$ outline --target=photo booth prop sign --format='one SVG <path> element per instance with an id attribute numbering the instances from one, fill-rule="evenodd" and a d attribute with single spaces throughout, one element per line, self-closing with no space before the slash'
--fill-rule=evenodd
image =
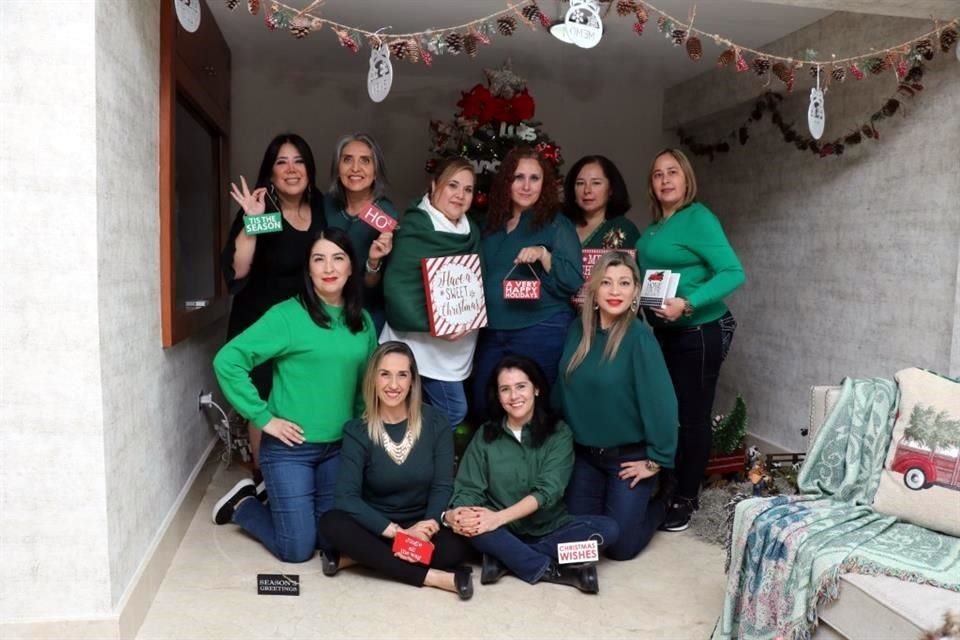
<path id="1" fill-rule="evenodd" d="M 640 296 L 640 305 L 644 307 L 657 308 L 664 308 L 665 300 L 676 296 L 680 274 L 667 270 L 647 270 L 644 275 Z"/>
<path id="2" fill-rule="evenodd" d="M 585 284 L 577 293 L 572 300 L 578 306 L 582 306 L 584 302 L 586 284 L 590 278 L 594 264 L 598 261 L 601 256 L 610 251 L 619 251 L 630 255 L 631 259 L 635 260 L 636 253 L 635 249 L 582 249 L 582 271 Z"/>
<path id="3" fill-rule="evenodd" d="M 274 233 L 282 231 L 282 217 L 280 212 L 267 213 L 252 215 L 243 215 L 244 231 L 249 235 L 256 235 L 268 233 Z"/>
<path id="4" fill-rule="evenodd" d="M 512 279 L 510 277 L 520 264 L 515 264 L 507 274 L 503 281 L 503 297 L 507 300 L 540 300 L 540 288 L 541 282 L 532 266 L 528 264 L 526 265 L 534 276 L 534 280 L 526 279 Z"/>
<path id="5" fill-rule="evenodd" d="M 559 564 L 563 564 L 589 562 L 599 562 L 598 540 L 587 540 L 567 543 L 559 543 L 557 546 L 558 560 Z"/>
<path id="6" fill-rule="evenodd" d="M 298 574 L 257 574 L 257 591 L 258 595 L 269 595 L 300 596 L 300 578 Z"/>
<path id="7" fill-rule="evenodd" d="M 422 259 L 422 269 L 430 329 L 432 336 L 444 336 L 467 330 L 478 329 L 487 325 L 487 316 L 479 254 L 464 255 Z"/>
<path id="8" fill-rule="evenodd" d="M 434 546 L 431 542 L 422 540 L 401 532 L 397 532 L 394 538 L 392 549 L 393 553 L 398 555 L 408 562 L 418 563 L 429 566 L 433 555 Z"/>
<path id="9" fill-rule="evenodd" d="M 379 233 L 392 232 L 397 225 L 397 220 L 392 217 L 375 205 L 371 204 L 358 218 Z"/>

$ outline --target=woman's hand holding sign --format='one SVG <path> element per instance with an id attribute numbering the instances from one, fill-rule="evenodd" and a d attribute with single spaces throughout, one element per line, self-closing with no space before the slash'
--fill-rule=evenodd
<path id="1" fill-rule="evenodd" d="M 265 212 L 265 199 L 267 191 L 265 187 L 257 188 L 251 192 L 243 176 L 241 175 L 241 185 L 239 188 L 235 183 L 231 183 L 231 196 L 243 210 L 246 215 L 257 215 Z"/>

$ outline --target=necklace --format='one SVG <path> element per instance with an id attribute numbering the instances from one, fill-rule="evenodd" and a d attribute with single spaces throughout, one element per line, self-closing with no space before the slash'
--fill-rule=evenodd
<path id="1" fill-rule="evenodd" d="M 412 430 L 408 427 L 403 437 L 400 442 L 394 442 L 386 432 L 385 429 L 381 434 L 381 444 L 392 461 L 398 465 L 402 465 L 408 456 L 414 443 Z"/>

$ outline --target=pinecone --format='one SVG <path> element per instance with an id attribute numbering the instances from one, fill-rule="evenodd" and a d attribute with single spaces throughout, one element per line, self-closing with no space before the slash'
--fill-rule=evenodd
<path id="1" fill-rule="evenodd" d="M 758 76 L 762 76 L 766 74 L 770 71 L 771 67 L 771 63 L 769 59 L 764 57 L 758 57 L 753 60 L 753 68 L 755 72 Z"/>
<path id="2" fill-rule="evenodd" d="M 795 77 L 793 68 L 782 62 L 776 62 L 772 68 L 772 72 L 779 80 L 785 84 L 788 92 L 792 91 L 795 80 Z"/>
<path id="3" fill-rule="evenodd" d="M 618 0 L 616 11 L 619 16 L 624 17 L 637 11 L 638 6 L 634 0 Z"/>
<path id="4" fill-rule="evenodd" d="M 536 4 L 529 4 L 522 9 L 521 13 L 525 19 L 532 22 L 539 21 L 542 14 L 539 8 Z"/>
<path id="5" fill-rule="evenodd" d="M 842 83 L 845 79 L 846 75 L 846 69 L 841 66 L 839 67 L 835 67 L 831 72 L 831 77 L 834 81 Z"/>
<path id="6" fill-rule="evenodd" d="M 675 29 L 671 32 L 671 36 L 674 46 L 681 46 L 686 38 L 687 32 L 682 29 Z"/>
<path id="7" fill-rule="evenodd" d="M 226 7 L 230 10 L 234 10 L 238 4 L 240 0 L 225 0 Z"/>
<path id="8" fill-rule="evenodd" d="M 926 38 L 919 41 L 915 44 L 915 51 L 928 61 L 934 57 L 934 48 L 931 40 Z"/>
<path id="9" fill-rule="evenodd" d="M 645 7 L 638 5 L 635 12 L 636 16 L 638 22 L 645 23 L 649 20 L 649 15 Z"/>
<path id="10" fill-rule="evenodd" d="M 940 44 L 942 52 L 947 53 L 952 46 L 960 39 L 957 30 L 951 27 L 944 30 L 940 36 Z"/>
<path id="11" fill-rule="evenodd" d="M 310 26 L 301 24 L 290 24 L 289 31 L 292 36 L 297 39 L 302 39 L 308 35 L 310 31 Z"/>
<path id="12" fill-rule="evenodd" d="M 411 48 L 408 41 L 400 40 L 394 42 L 389 45 L 392 57 L 398 60 L 405 60 L 408 58 Z"/>
<path id="13" fill-rule="evenodd" d="M 248 12 L 252 15 L 257 15 L 260 7 L 260 0 L 248 0 L 247 3 Z"/>
<path id="14" fill-rule="evenodd" d="M 473 34 L 469 34 L 465 36 L 463 44 L 464 50 L 470 57 L 475 57 L 478 52 L 478 40 Z"/>
<path id="15" fill-rule="evenodd" d="M 460 53 L 463 49 L 464 43 L 464 38 L 459 32 L 452 32 L 446 37 L 445 41 L 449 52 L 455 55 Z"/>
<path id="16" fill-rule="evenodd" d="M 517 25 L 516 20 L 510 16 L 507 16 L 497 19 L 497 29 L 500 34 L 504 36 L 511 36 L 516 29 Z"/>
<path id="17" fill-rule="evenodd" d="M 808 70 L 811 78 L 816 79 L 818 75 L 818 69 L 819 69 L 818 65 L 811 65 Z M 824 75 L 821 70 L 820 75 L 821 79 L 823 79 Z"/>
<path id="18" fill-rule="evenodd" d="M 728 49 L 723 51 L 718 58 L 717 66 L 721 67 L 725 67 L 735 60 L 736 55 L 734 49 Z"/>
<path id="19" fill-rule="evenodd" d="M 691 60 L 698 61 L 701 59 L 703 52 L 702 44 L 699 38 L 694 35 L 690 35 L 686 41 L 686 50 Z"/>

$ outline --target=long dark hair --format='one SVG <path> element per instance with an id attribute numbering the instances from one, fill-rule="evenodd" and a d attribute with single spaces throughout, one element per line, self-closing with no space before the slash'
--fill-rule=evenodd
<path id="1" fill-rule="evenodd" d="M 537 231 L 552 222 L 560 208 L 557 173 L 553 165 L 542 157 L 534 148 L 522 144 L 509 151 L 503 160 L 498 171 L 492 181 L 489 198 L 489 206 L 486 220 L 485 233 L 490 234 L 499 231 L 512 216 L 512 200 L 511 189 L 520 160 L 525 159 L 535 160 L 539 165 L 543 174 L 541 194 L 532 208 L 534 213 L 530 228 Z"/>
<path id="2" fill-rule="evenodd" d="M 315 290 L 310 274 L 310 258 L 316 243 L 321 240 L 327 240 L 338 246 L 349 258 L 351 265 L 351 273 L 343 287 L 343 317 L 346 325 L 352 333 L 356 334 L 364 329 L 362 298 L 362 270 L 355 257 L 349 237 L 345 231 L 337 228 L 328 228 L 316 233 L 309 243 L 303 263 L 303 277 L 302 288 L 298 298 L 314 322 L 322 328 L 330 328 L 331 320 Z"/>
<path id="3" fill-rule="evenodd" d="M 549 408 L 550 389 L 546 377 L 541 368 L 535 361 L 525 356 L 509 353 L 499 361 L 487 382 L 487 403 L 489 419 L 483 426 L 483 437 L 485 442 L 492 442 L 503 434 L 502 424 L 506 414 L 500 402 L 498 390 L 498 379 L 501 372 L 508 369 L 515 369 L 523 372 L 529 379 L 539 393 L 534 398 L 534 412 L 530 424 L 533 448 L 539 448 L 556 430 L 556 418 Z"/>
<path id="4" fill-rule="evenodd" d="M 308 182 L 308 187 L 304 194 L 307 202 L 313 211 L 323 211 L 323 194 L 316 184 L 316 166 L 310 145 L 300 136 L 293 133 L 282 133 L 277 135 L 272 139 L 264 153 L 257 177 L 256 188 L 267 188 L 270 192 L 272 171 L 281 147 L 288 143 L 294 146 L 303 158 Z M 279 202 L 271 203 L 268 199 L 267 203 L 268 211 L 272 211 L 271 206 L 280 206 Z"/>
<path id="5" fill-rule="evenodd" d="M 614 163 L 608 158 L 602 155 L 589 155 L 581 158 L 573 166 L 565 178 L 564 187 L 564 212 L 577 227 L 586 224 L 584 212 L 576 200 L 575 185 L 581 171 L 586 165 L 595 163 L 599 165 L 609 183 L 609 196 L 604 215 L 605 220 L 624 215 L 631 209 L 631 203 L 627 186 L 623 177 Z"/>

